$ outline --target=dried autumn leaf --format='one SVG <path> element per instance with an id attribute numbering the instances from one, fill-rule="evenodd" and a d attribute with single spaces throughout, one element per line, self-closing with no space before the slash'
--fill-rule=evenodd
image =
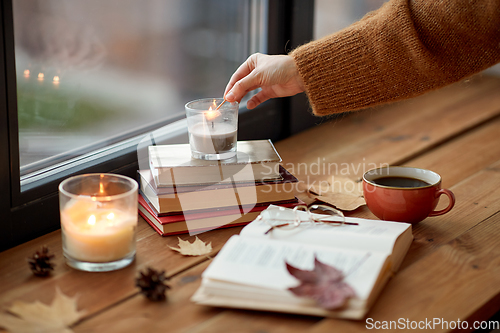
<path id="1" fill-rule="evenodd" d="M 322 181 L 317 185 L 310 186 L 308 190 L 312 194 L 316 196 L 315 199 L 332 205 L 341 210 L 346 211 L 351 211 L 357 209 L 357 208 L 366 204 L 364 197 L 363 198 L 362 182 L 357 182 L 345 177 L 333 176 L 331 182 Z"/>
<path id="2" fill-rule="evenodd" d="M 179 248 L 176 248 L 169 246 L 170 249 L 177 251 L 183 255 L 190 256 L 197 256 L 206 255 L 212 252 L 212 248 L 211 243 L 207 244 L 201 240 L 196 236 L 195 240 L 192 244 L 188 241 L 185 241 L 179 238 L 179 245 L 178 243 Z"/>
<path id="3" fill-rule="evenodd" d="M 343 273 L 339 270 L 329 265 L 322 263 L 315 258 L 313 271 L 308 271 L 299 269 L 287 263 L 286 266 L 289 273 L 300 281 L 300 285 L 288 289 L 296 295 L 302 297 L 312 298 L 322 307 L 329 310 L 337 309 L 343 306 L 348 299 L 355 296 L 355 292 L 350 285 L 343 281 L 344 277 Z"/>
<path id="4" fill-rule="evenodd" d="M 72 332 L 68 327 L 75 323 L 84 315 L 85 311 L 77 311 L 76 297 L 71 298 L 63 294 L 58 287 L 53 301 L 50 306 L 37 301 L 31 303 L 27 303 L 19 301 L 13 303 L 11 307 L 6 309 L 15 316 L 5 313 L 0 313 L 0 326 L 13 333 L 36 332 L 49 332 L 53 333 Z"/>

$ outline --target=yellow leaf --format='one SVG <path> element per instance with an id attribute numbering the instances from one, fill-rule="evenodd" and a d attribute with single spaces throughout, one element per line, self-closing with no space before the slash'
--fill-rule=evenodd
<path id="1" fill-rule="evenodd" d="M 362 182 L 356 182 L 348 178 L 337 176 L 332 177 L 332 182 L 319 182 L 320 186 L 312 186 L 308 189 L 311 194 L 315 195 L 315 199 L 330 204 L 343 211 L 351 211 L 361 206 L 366 204 L 363 195 Z"/>
<path id="2" fill-rule="evenodd" d="M 190 256 L 199 256 L 208 254 L 212 252 L 212 248 L 211 243 L 207 244 L 201 240 L 196 236 L 195 240 L 192 244 L 188 241 L 185 241 L 179 238 L 179 245 L 178 243 L 179 248 L 176 248 L 169 246 L 171 249 L 179 252 L 183 255 Z"/>
<path id="3" fill-rule="evenodd" d="M 71 298 L 63 294 L 58 287 L 53 301 L 50 306 L 37 301 L 31 303 L 27 303 L 19 301 L 14 302 L 7 310 L 15 316 L 5 313 L 0 313 L 0 326 L 13 333 L 36 332 L 41 332 L 68 333 L 73 331 L 69 327 L 80 319 L 84 315 L 85 311 L 77 311 L 76 297 Z"/>

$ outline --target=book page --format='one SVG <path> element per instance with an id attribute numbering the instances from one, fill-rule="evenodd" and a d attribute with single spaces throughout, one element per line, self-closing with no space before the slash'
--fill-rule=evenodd
<path id="1" fill-rule="evenodd" d="M 365 251 L 338 249 L 321 246 L 287 242 L 278 240 L 270 241 L 263 239 L 249 237 L 233 236 L 226 244 L 203 274 L 203 278 L 228 282 L 269 289 L 284 290 L 298 285 L 299 281 L 289 274 L 286 268 L 285 262 L 303 270 L 313 270 L 315 255 L 319 261 L 331 265 L 344 272 L 346 276 L 345 281 L 351 285 L 360 299 L 367 299 L 387 258 L 384 254 Z"/>
<path id="2" fill-rule="evenodd" d="M 304 222 L 295 228 L 286 230 L 279 228 L 274 229 L 266 235 L 265 233 L 270 229 L 270 224 L 264 220 L 256 220 L 247 225 L 240 233 L 241 236 L 280 240 L 309 244 L 313 244 L 344 249 L 354 249 L 362 251 L 380 252 L 390 254 L 398 237 L 412 225 L 405 223 L 345 217 L 346 222 L 356 223 L 359 225 L 352 225 L 332 226 L 328 225 Z M 277 216 L 281 219 L 290 221 L 294 221 L 295 217 L 293 210 L 288 208 L 270 205 L 268 210 L 274 210 Z M 306 212 L 301 211 L 297 211 L 301 219 L 307 220 L 308 216 Z"/>

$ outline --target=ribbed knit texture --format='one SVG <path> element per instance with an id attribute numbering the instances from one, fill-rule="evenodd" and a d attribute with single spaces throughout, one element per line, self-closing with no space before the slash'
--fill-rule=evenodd
<path id="1" fill-rule="evenodd" d="M 339 32 L 304 45 L 289 54 L 294 58 L 306 87 L 306 91 L 315 114 L 322 115 L 355 110 L 413 97 L 460 80 L 500 62 L 500 0 L 393 0 L 383 5 L 379 10 L 368 14 L 361 20 Z"/>

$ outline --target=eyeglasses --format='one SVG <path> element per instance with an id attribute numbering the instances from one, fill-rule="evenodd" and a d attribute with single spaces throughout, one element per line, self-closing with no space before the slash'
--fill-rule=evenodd
<path id="1" fill-rule="evenodd" d="M 257 218 L 270 226 L 270 228 L 264 233 L 267 234 L 275 229 L 281 229 L 285 230 L 289 229 L 293 229 L 304 223 L 309 223 L 315 225 L 320 224 L 332 226 L 332 227 L 341 226 L 345 224 L 350 225 L 359 225 L 356 223 L 346 222 L 343 214 L 341 211 L 325 205 L 311 205 L 310 207 L 303 205 L 298 205 L 291 210 L 280 207 L 276 209 L 268 209 L 263 211 Z"/>

